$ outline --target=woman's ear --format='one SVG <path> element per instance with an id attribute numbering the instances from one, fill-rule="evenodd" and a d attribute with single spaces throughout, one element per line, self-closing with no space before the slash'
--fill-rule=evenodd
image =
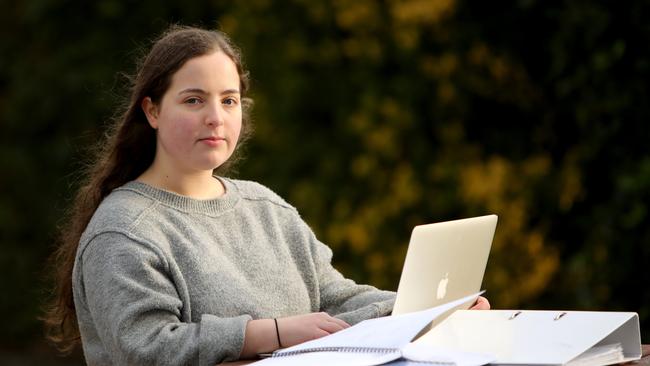
<path id="1" fill-rule="evenodd" d="M 158 129 L 158 106 L 152 101 L 150 97 L 145 97 L 141 103 L 141 107 L 150 125 L 154 129 Z"/>

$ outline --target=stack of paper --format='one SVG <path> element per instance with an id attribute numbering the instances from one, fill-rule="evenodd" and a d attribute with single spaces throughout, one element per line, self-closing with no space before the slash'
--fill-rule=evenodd
<path id="1" fill-rule="evenodd" d="M 593 347 L 567 364 L 567 366 L 590 366 L 609 365 L 623 362 L 625 357 L 624 356 L 623 349 L 620 343 L 597 346 Z"/>

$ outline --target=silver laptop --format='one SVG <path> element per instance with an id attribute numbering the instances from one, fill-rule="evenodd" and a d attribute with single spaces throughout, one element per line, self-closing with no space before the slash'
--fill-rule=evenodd
<path id="1" fill-rule="evenodd" d="M 396 300 L 392 314 L 397 315 L 429 308 L 453 301 L 480 291 L 497 222 L 497 215 L 484 216 L 459 220 L 416 226 L 412 233 L 398 288 Z M 466 303 L 466 308 L 472 305 Z"/>

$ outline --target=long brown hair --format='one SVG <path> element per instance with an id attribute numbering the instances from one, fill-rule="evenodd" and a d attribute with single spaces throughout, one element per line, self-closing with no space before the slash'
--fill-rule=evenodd
<path id="1" fill-rule="evenodd" d="M 80 237 L 100 203 L 112 190 L 138 177 L 153 163 L 156 147 L 156 132 L 148 123 L 141 107 L 142 100 L 149 96 L 154 103 L 159 103 L 170 85 L 172 76 L 190 59 L 217 51 L 225 53 L 235 64 L 239 73 L 243 112 L 242 126 L 237 149 L 251 134 L 249 110 L 253 101 L 247 97 L 248 85 L 248 74 L 244 69 L 239 51 L 222 32 L 175 25 L 171 27 L 154 42 L 149 52 L 140 62 L 130 84 L 130 96 L 121 114 L 116 118 L 105 140 L 98 148 L 94 163 L 89 165 L 68 214 L 66 223 L 60 232 L 60 245 L 51 258 L 55 285 L 53 297 L 46 309 L 44 317 L 47 338 L 55 343 L 62 352 L 71 352 L 79 342 L 80 338 L 72 292 L 72 273 Z M 238 158 L 234 156 L 218 169 L 219 175 L 227 170 Z"/>

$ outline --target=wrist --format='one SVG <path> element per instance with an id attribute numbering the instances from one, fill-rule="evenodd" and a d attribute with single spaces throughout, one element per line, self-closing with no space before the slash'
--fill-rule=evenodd
<path id="1" fill-rule="evenodd" d="M 252 358 L 261 353 L 270 353 L 278 348 L 276 328 L 274 319 L 258 319 L 256 320 L 250 320 L 246 326 L 244 338 L 244 344 L 240 356 L 241 359 Z"/>

